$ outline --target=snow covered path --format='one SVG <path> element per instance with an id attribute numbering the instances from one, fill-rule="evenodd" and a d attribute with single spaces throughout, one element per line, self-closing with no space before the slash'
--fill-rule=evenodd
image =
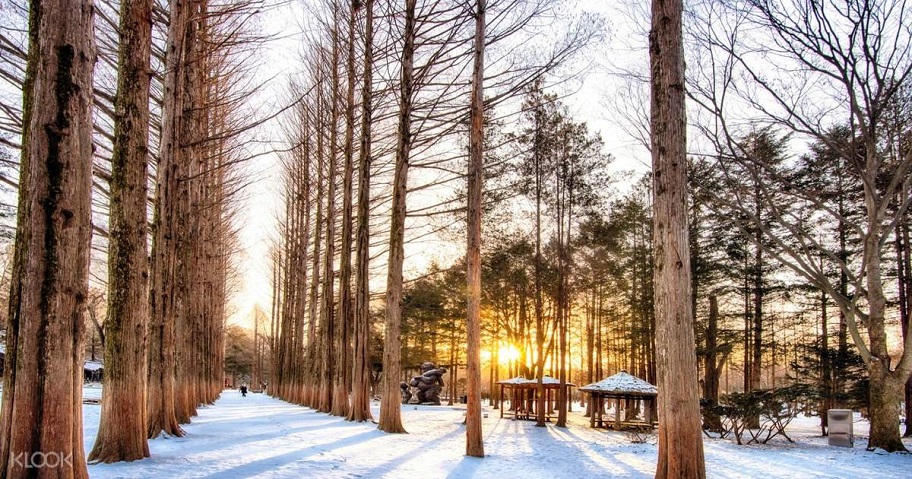
<path id="1" fill-rule="evenodd" d="M 255 393 L 242 398 L 237 391 L 226 390 L 213 407 L 201 408 L 183 438 L 161 438 L 150 442 L 152 457 L 138 462 L 89 466 L 91 478 L 179 477 L 184 478 L 236 478 L 253 477 L 276 478 L 436 478 L 503 477 L 508 478 L 653 477 L 656 460 L 656 445 L 631 443 L 627 434 L 588 429 L 581 413 L 572 413 L 570 428 L 536 428 L 533 422 L 499 419 L 499 411 L 486 407 L 489 417 L 484 419 L 486 459 L 464 457 L 462 409 L 444 406 L 403 406 L 403 422 L 409 434 L 391 435 L 378 431 L 375 424 L 352 423 Z M 792 433 L 798 444 L 778 443 L 766 446 L 738 446 L 723 440 L 705 440 L 708 477 L 865 478 L 912 478 L 912 455 L 881 455 L 863 450 L 863 442 L 857 442 L 854 449 L 831 448 L 813 432 L 813 417 L 806 437 L 800 429 Z M 97 431 L 99 405 L 85 405 L 85 450 L 90 450 Z M 374 403 L 375 418 L 379 411 Z"/>

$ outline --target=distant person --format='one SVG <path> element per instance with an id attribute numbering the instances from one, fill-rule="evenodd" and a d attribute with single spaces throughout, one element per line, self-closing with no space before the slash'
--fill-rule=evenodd
<path id="1" fill-rule="evenodd" d="M 240 389 L 242 396 L 242 397 L 246 397 L 248 388 L 247 387 L 246 385 L 241 385 Z"/>

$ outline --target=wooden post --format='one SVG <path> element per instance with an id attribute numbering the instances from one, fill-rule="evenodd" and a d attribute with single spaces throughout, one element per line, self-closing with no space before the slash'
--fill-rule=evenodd
<path id="1" fill-rule="evenodd" d="M 595 427 L 595 410 L 591 407 L 596 404 L 595 393 L 589 393 L 589 401 L 586 403 L 589 404 L 589 427 Z"/>
<path id="2" fill-rule="evenodd" d="M 621 398 L 616 396 L 615 401 L 615 429 L 620 429 L 620 408 Z"/>
<path id="3" fill-rule="evenodd" d="M 500 394 L 498 400 L 500 407 L 500 418 L 503 418 L 504 415 L 503 402 L 504 385 L 500 384 L 499 386 L 500 390 Z"/>

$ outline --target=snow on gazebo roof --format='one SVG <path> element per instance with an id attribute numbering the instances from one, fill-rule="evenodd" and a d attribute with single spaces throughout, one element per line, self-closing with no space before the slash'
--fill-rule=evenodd
<path id="1" fill-rule="evenodd" d="M 99 361 L 88 360 L 84 362 L 84 369 L 88 371 L 95 371 L 104 369 L 103 362 Z"/>
<path id="2" fill-rule="evenodd" d="M 619 393 L 623 393 L 641 395 L 656 395 L 658 391 L 656 387 L 648 382 L 631 375 L 622 369 L 622 371 L 601 381 L 584 386 L 579 388 L 579 391 L 592 392 Z"/>
<path id="3" fill-rule="evenodd" d="M 538 383 L 538 379 L 529 379 L 522 377 L 516 377 L 514 378 L 498 381 L 498 384 L 513 385 L 533 385 Z M 559 380 L 546 375 L 542 378 L 542 383 L 545 385 L 559 385 L 560 381 Z M 569 382 L 565 385 L 575 386 Z"/>
<path id="4" fill-rule="evenodd" d="M 498 384 L 514 384 L 512 385 L 521 384 L 525 384 L 535 382 L 534 380 L 523 378 L 525 377 L 516 377 L 514 378 L 498 381 Z"/>

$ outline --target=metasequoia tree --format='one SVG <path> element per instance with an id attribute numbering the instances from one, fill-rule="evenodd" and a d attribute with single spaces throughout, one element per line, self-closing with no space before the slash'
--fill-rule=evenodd
<path id="1" fill-rule="evenodd" d="M 386 432 L 397 433 L 405 432 L 401 422 L 400 390 L 399 386 L 401 366 L 400 362 L 402 297 L 406 198 L 408 170 L 413 138 L 411 133 L 414 83 L 413 82 L 416 28 L 416 0 L 405 0 L 403 39 L 399 101 L 398 125 L 390 232 L 386 301 L 386 313 L 383 361 L 384 366 L 382 384 L 381 407 L 378 428 Z"/>
<path id="2" fill-rule="evenodd" d="M 702 478 L 706 476 L 703 452 L 690 283 L 690 263 L 687 218 L 686 136 L 682 24 L 683 2 L 675 0 L 655 0 L 652 4 L 652 25 L 649 37 L 651 76 L 651 148 L 653 168 L 656 343 L 658 380 L 659 448 L 656 478 Z"/>
<path id="3" fill-rule="evenodd" d="M 148 402 L 150 438 L 162 433 L 181 434 L 177 423 L 189 421 L 197 405 L 213 401 L 221 389 L 222 338 L 226 296 L 230 290 L 231 254 L 235 248 L 230 201 L 240 185 L 231 168 L 245 159 L 239 136 L 257 122 L 243 119 L 242 100 L 252 93 L 244 83 L 245 71 L 237 67 L 240 54 L 251 55 L 242 23 L 256 9 L 256 4 L 230 5 L 196 1 L 184 2 L 173 3 L 169 24 L 162 113 L 162 131 L 156 175 L 156 194 L 154 211 L 150 295 L 150 333 Z"/>
<path id="4" fill-rule="evenodd" d="M 304 392 L 305 369 L 303 363 L 304 322 L 307 315 L 308 246 L 311 227 L 311 191 L 310 160 L 312 151 L 310 138 L 311 116 L 308 103 L 296 86 L 292 86 L 292 95 L 301 98 L 291 112 L 291 119 L 287 130 L 292 147 L 283 163 L 285 170 L 285 217 L 282 227 L 283 236 L 282 255 L 276 269 L 278 276 L 274 291 L 282 294 L 275 307 L 274 317 L 278 317 L 275 335 L 277 344 L 274 350 L 274 371 L 270 394 L 300 404 L 307 404 Z M 311 322 L 311 334 L 316 333 Z M 312 336 L 308 335 L 308 341 L 313 341 Z"/>
<path id="5" fill-rule="evenodd" d="M 193 1 L 174 1 L 171 6 L 166 51 L 161 137 L 157 163 L 150 271 L 150 308 L 149 325 L 147 426 L 149 439 L 164 434 L 180 437 L 184 433 L 179 426 L 175 408 L 175 350 L 176 316 L 180 314 L 177 260 L 180 244 L 178 225 L 180 218 L 178 202 L 179 180 L 185 176 L 186 167 L 182 145 L 187 121 L 183 119 L 184 61 L 188 42 L 187 25 L 191 20 Z"/>
<path id="6" fill-rule="evenodd" d="M 467 296 L 467 372 L 466 455 L 480 457 L 484 457 L 481 416 L 481 380 L 480 376 L 481 322 L 481 243 L 482 239 L 481 224 L 484 124 L 484 105 L 483 96 L 485 21 L 486 0 L 475 0 L 474 13 L 476 27 L 474 41 L 472 89 L 470 101 L 470 144 L 468 176 L 467 215 Z"/>
<path id="7" fill-rule="evenodd" d="M 0 433 L 0 475 L 7 477 L 26 477 L 34 473 L 35 454 L 59 454 L 60 466 L 54 473 L 59 477 L 88 478 L 82 439 L 82 377 L 84 317 L 88 290 L 88 271 L 91 228 L 92 146 L 92 81 L 95 52 L 92 2 L 44 1 L 29 4 L 29 47 L 23 94 L 23 126 L 18 215 L 9 310 Z"/>
<path id="8" fill-rule="evenodd" d="M 445 164 L 454 158 L 438 145 L 464 138 L 470 82 L 461 76 L 473 59 L 463 48 L 473 41 L 463 3 L 446 1 L 415 2 L 414 13 L 402 15 L 401 6 L 386 4 L 380 31 L 382 48 L 374 48 L 373 11 L 356 1 L 346 10 L 343 2 L 327 2 L 314 9 L 314 29 L 301 85 L 311 85 L 292 96 L 306 104 L 309 119 L 300 134 L 288 137 L 296 159 L 285 163 L 287 179 L 283 250 L 276 272 L 276 285 L 283 290 L 276 293 L 277 335 L 275 394 L 294 402 L 295 386 L 286 387 L 286 369 L 308 371 L 301 386 L 304 404 L 336 414 L 358 393 L 362 415 L 367 413 L 367 360 L 369 247 L 383 245 L 382 240 L 371 246 L 367 233 L 371 221 L 395 228 L 398 220 L 388 223 L 373 211 L 392 203 L 392 210 L 400 209 L 402 232 L 401 241 L 391 232 L 390 254 L 394 255 L 409 240 L 421 237 L 419 218 L 436 214 L 435 207 L 453 209 L 453 200 L 423 209 L 406 207 L 405 195 L 463 179 Z M 516 83 L 522 85 L 568 58 L 589 35 L 567 35 L 579 41 L 562 41 L 555 53 L 526 68 L 516 68 L 491 76 L 497 89 L 493 101 L 506 101 Z M 545 2 L 503 2 L 495 17 L 500 28 L 485 38 L 484 44 L 505 39 L 546 9 Z M 350 266 L 353 209 L 356 144 L 359 151 L 358 237 L 355 247 L 359 271 Z M 357 55 L 363 54 L 362 123 L 359 139 L 355 128 Z M 369 186 L 379 171 L 381 183 L 390 180 L 392 195 L 385 190 L 371 199 Z M 395 376 L 393 401 L 398 408 L 400 373 L 389 369 L 398 367 L 401 357 L 392 364 L 386 359 L 383 368 Z M 400 271 L 387 289 L 395 294 L 405 257 L 384 265 Z M 405 179 L 412 168 L 423 172 L 411 187 Z M 365 37 L 363 52 L 354 47 L 360 25 Z M 299 355 L 297 335 L 305 329 L 304 355 Z M 394 50 L 405 44 L 412 52 L 410 61 Z M 387 81 L 392 87 L 373 91 L 378 79 Z M 300 269 L 301 250 L 312 263 Z M 286 124 L 289 131 L 301 128 L 302 122 Z M 315 228 L 301 228 L 312 215 Z M 298 328 L 295 321 L 306 317 L 306 327 Z M 306 314 L 299 313 L 295 305 L 306 305 Z M 301 194 L 306 184 L 315 194 Z M 302 236 L 310 243 L 303 248 L 299 243 Z M 348 292 L 352 278 L 356 283 L 354 292 Z M 508 65 L 513 56 L 500 59 Z M 301 183 L 306 171 L 311 179 Z M 363 380 L 356 386 L 358 370 Z M 361 25 L 357 15 L 365 11 Z M 411 74 L 403 65 L 411 63 Z M 337 174 L 333 162 L 342 167 Z M 309 296 L 300 290 L 310 288 Z M 350 364 L 356 354 L 362 357 Z"/>
<path id="9" fill-rule="evenodd" d="M 352 388 L 351 409 L 348 419 L 354 421 L 367 421 L 372 419 L 370 408 L 370 374 L 371 370 L 369 352 L 370 330 L 369 248 L 370 244 L 370 188 L 371 142 L 373 62 L 373 0 L 366 0 L 363 6 L 364 13 L 363 80 L 361 95 L 362 110 L 358 170 L 358 188 L 356 242 L 355 303 L 353 337 Z"/>
<path id="10" fill-rule="evenodd" d="M 145 411 L 146 388 L 146 326 L 148 314 L 147 217 L 147 184 L 150 63 L 152 12 L 152 0 L 123 1 L 121 12 L 118 90 L 115 101 L 115 123 L 110 188 L 110 205 L 107 316 L 105 320 L 105 370 L 101 417 L 97 438 L 88 460 L 100 462 L 132 461 L 149 456 L 145 415 L 136 411 Z"/>
<path id="11" fill-rule="evenodd" d="M 871 426 L 868 447 L 895 451 L 904 450 L 896 423 L 903 388 L 912 372 L 912 336 L 905 336 L 899 357 L 889 355 L 887 319 L 890 306 L 885 289 L 885 246 L 912 202 L 911 153 L 891 156 L 882 154 L 887 109 L 912 76 L 908 31 L 908 6 L 903 2 L 881 2 L 851 1 L 839 4 L 774 3 L 763 0 L 749 0 L 735 7 L 707 8 L 703 15 L 707 20 L 696 33 L 708 63 L 690 89 L 698 104 L 714 118 L 716 127 L 705 131 L 716 141 L 720 166 L 733 186 L 742 179 L 728 174 L 730 165 L 744 165 L 773 178 L 767 186 L 789 194 L 793 203 L 805 205 L 800 213 L 813 209 L 815 217 L 843 223 L 862 245 L 860 259 L 842 258 L 836 248 L 796 221 L 797 214 L 768 203 L 764 206 L 782 232 L 764 226 L 755 213 L 741 208 L 738 194 L 724 204 L 744 214 L 740 229 L 763 227 L 764 236 L 780 251 L 767 252 L 827 294 L 845 317 L 847 330 L 866 365 L 870 382 L 869 407 Z M 812 188 L 804 188 L 759 160 L 740 158 L 735 121 L 746 111 L 797 135 L 820 142 L 840 155 L 846 168 L 842 171 L 862 184 L 861 216 L 847 219 Z M 822 256 L 846 275 L 846 290 L 823 267 Z M 848 141 L 839 141 L 828 133 L 833 127 L 848 124 Z M 795 85 L 814 87 L 799 95 L 794 94 Z M 770 69 L 769 64 L 784 64 L 782 69 Z M 749 27 L 751 36 L 742 35 Z"/>
<path id="12" fill-rule="evenodd" d="M 354 0 L 348 10 L 348 32 L 346 46 L 346 78 L 347 89 L 345 101 L 345 131 L 343 148 L 342 213 L 340 256 L 339 315 L 338 329 L 339 345 L 334 362 L 337 370 L 334 380 L 334 411 L 348 418 L 351 414 L 349 399 L 352 392 L 352 358 L 351 339 L 355 316 L 352 294 L 352 256 L 353 236 L 354 166 L 355 105 L 356 71 L 355 44 L 356 14 L 361 5 L 359 0 Z"/>
<path id="13" fill-rule="evenodd" d="M 305 363 L 301 366 L 306 368 L 305 378 L 304 404 L 315 409 L 319 406 L 318 388 L 316 382 L 318 371 L 317 359 L 321 345 L 317 340 L 317 325 L 319 306 L 319 289 L 321 274 L 319 267 L 323 242 L 323 232 L 324 210 L 323 203 L 325 196 L 324 155 L 324 126 L 323 103 L 320 99 L 322 92 L 319 87 L 315 91 L 314 105 L 315 114 L 314 124 L 316 128 L 315 135 L 315 145 L 316 151 L 309 161 L 317 160 L 313 167 L 316 171 L 316 195 L 314 199 L 316 211 L 314 215 L 314 228 L 312 253 L 311 278 L 309 292 L 308 325 L 308 342 Z M 315 79 L 318 85 L 322 82 L 323 78 L 318 75 Z"/>

